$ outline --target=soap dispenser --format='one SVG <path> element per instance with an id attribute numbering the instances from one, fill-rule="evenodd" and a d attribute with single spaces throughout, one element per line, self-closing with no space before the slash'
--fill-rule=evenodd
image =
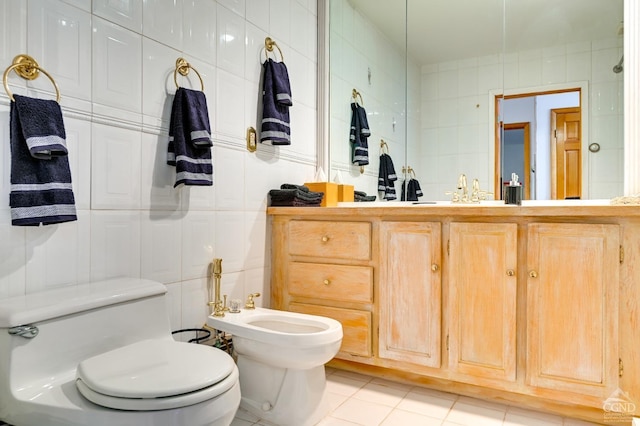
<path id="1" fill-rule="evenodd" d="M 520 205 L 522 202 L 523 188 L 516 173 L 512 173 L 511 178 L 509 185 L 504 188 L 504 192 L 503 196 L 505 204 Z"/>

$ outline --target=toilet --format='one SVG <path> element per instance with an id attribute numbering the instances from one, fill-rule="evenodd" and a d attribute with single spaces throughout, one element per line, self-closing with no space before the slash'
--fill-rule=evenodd
<path id="1" fill-rule="evenodd" d="M 238 368 L 229 354 L 211 346 L 178 342 L 171 337 L 165 286 L 154 281 L 130 278 L 118 278 L 0 300 L 0 420 L 15 426 L 51 426 L 74 425 L 108 426 L 121 425 L 152 426 L 194 425 L 227 426 L 232 422 L 240 402 L 240 390 Z"/>
<path id="2" fill-rule="evenodd" d="M 324 365 L 336 355 L 341 345 L 343 334 L 341 323 L 336 320 L 318 316 L 260 308 L 242 310 L 238 313 L 226 312 L 223 318 L 211 315 L 207 318 L 207 326 L 231 334 L 239 371 L 242 394 L 240 407 L 267 421 L 284 426 L 301 426 L 314 425 L 328 414 L 328 404 L 324 397 L 326 383 Z"/>

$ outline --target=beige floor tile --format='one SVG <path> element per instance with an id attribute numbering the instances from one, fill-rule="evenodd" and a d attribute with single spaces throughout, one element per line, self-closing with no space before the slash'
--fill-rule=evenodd
<path id="1" fill-rule="evenodd" d="M 397 406 L 400 401 L 407 395 L 408 390 L 405 390 L 393 388 L 380 384 L 370 382 L 368 383 L 354 394 L 353 398 L 393 407 Z"/>
<path id="2" fill-rule="evenodd" d="M 507 410 L 504 423 L 504 426 L 562 426 L 563 422 L 562 417 L 551 414 L 509 406 Z"/>
<path id="3" fill-rule="evenodd" d="M 236 417 L 236 419 L 235 417 L 230 425 L 231 426 L 250 426 L 254 425 L 254 422 L 251 422 L 246 420 L 240 419 Z"/>
<path id="4" fill-rule="evenodd" d="M 360 424 L 329 416 L 324 419 L 318 423 L 317 424 L 316 426 L 360 426 Z"/>
<path id="5" fill-rule="evenodd" d="M 331 416 L 337 418 L 353 422 L 363 426 L 377 426 L 381 424 L 383 420 L 387 417 L 392 410 L 392 408 L 374 403 L 350 398 L 333 412 Z"/>
<path id="6" fill-rule="evenodd" d="M 372 377 L 358 373 L 342 370 L 335 370 L 333 374 L 331 375 L 335 376 L 339 376 L 349 378 L 355 380 L 361 381 L 367 383 L 371 381 Z"/>
<path id="7" fill-rule="evenodd" d="M 442 420 L 403 410 L 394 409 L 381 424 L 381 426 L 441 426 Z"/>
<path id="8" fill-rule="evenodd" d="M 428 392 L 412 390 L 405 397 L 396 407 L 396 408 L 420 414 L 439 419 L 444 419 L 449 412 L 455 401 L 455 398 L 450 398 L 449 395 L 442 395 L 438 392 Z"/>
<path id="9" fill-rule="evenodd" d="M 354 394 L 367 383 L 366 381 L 358 380 L 340 375 L 335 373 L 326 378 L 326 391 L 343 395 L 350 396 Z"/>
<path id="10" fill-rule="evenodd" d="M 502 409 L 496 409 L 493 407 L 482 406 L 481 404 L 473 403 L 457 400 L 451 409 L 445 420 L 448 422 L 461 425 L 478 426 L 498 426 L 503 424 L 506 412 L 506 406 L 502 406 Z"/>
<path id="11" fill-rule="evenodd" d="M 348 397 L 350 396 L 331 392 L 326 391 L 325 394 L 326 399 L 329 406 L 329 413 L 331 413 L 332 412 L 348 399 L 350 398 Z"/>
<path id="12" fill-rule="evenodd" d="M 590 426 L 597 425 L 597 423 L 593 423 L 577 419 L 571 418 L 564 418 L 563 421 L 563 425 L 566 426 Z"/>

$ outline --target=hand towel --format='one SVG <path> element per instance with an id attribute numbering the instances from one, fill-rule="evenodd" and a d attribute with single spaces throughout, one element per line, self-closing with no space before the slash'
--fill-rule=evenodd
<path id="1" fill-rule="evenodd" d="M 393 200 L 397 199 L 394 182 L 398 179 L 395 170 L 391 157 L 388 154 L 384 153 L 380 155 L 380 160 L 378 184 L 378 190 L 383 193 L 383 199 L 388 200 Z"/>
<path id="2" fill-rule="evenodd" d="M 418 181 L 414 178 L 411 178 L 407 183 L 406 179 L 403 183 L 401 201 L 418 201 L 418 197 L 424 196 L 423 194 Z"/>
<path id="3" fill-rule="evenodd" d="M 210 132 L 210 125 L 206 98 L 203 92 L 179 87 L 176 92 L 172 105 L 169 133 L 169 141 L 167 159 L 168 164 L 176 167 L 176 179 L 174 187 L 182 185 L 197 186 L 213 186 L 213 169 L 211 153 L 212 142 Z"/>
<path id="4" fill-rule="evenodd" d="M 269 58 L 263 64 L 262 117 L 260 136 L 260 142 L 269 145 L 291 145 L 289 108 L 292 104 L 291 91 L 287 69 L 285 64 L 281 62 L 276 62 Z"/>
<path id="5" fill-rule="evenodd" d="M 34 226 L 60 223 L 77 220 L 75 203 L 66 145 L 66 136 L 61 109 L 57 101 L 31 98 L 14 94 L 15 101 L 10 105 L 10 138 L 11 152 L 10 201 L 12 225 L 21 226 Z"/>
<path id="6" fill-rule="evenodd" d="M 350 140 L 352 144 L 352 163 L 359 166 L 369 165 L 368 148 L 368 144 L 367 139 L 371 134 L 365 109 L 357 104 L 355 101 L 351 103 L 352 116 L 350 134 Z"/>
<path id="7" fill-rule="evenodd" d="M 308 187 L 303 185 L 286 184 L 282 184 L 280 189 L 269 190 L 269 194 L 271 201 L 271 206 L 320 206 L 324 196 L 324 192 L 318 192 L 310 191 Z"/>

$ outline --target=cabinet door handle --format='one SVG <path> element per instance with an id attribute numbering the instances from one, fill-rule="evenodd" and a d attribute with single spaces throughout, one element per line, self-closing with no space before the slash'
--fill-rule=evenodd
<path id="1" fill-rule="evenodd" d="M 538 277 L 538 273 L 534 270 L 532 270 L 529 272 L 529 276 L 532 278 L 536 278 Z"/>
<path id="2" fill-rule="evenodd" d="M 328 242 L 330 238 L 328 237 L 330 236 L 326 236 L 326 235 L 322 237 L 321 240 L 321 241 L 326 243 L 327 242 Z"/>
<path id="3" fill-rule="evenodd" d="M 323 282 L 323 284 L 327 286 L 331 284 L 331 281 L 328 279 L 324 279 Z"/>
<path id="4" fill-rule="evenodd" d="M 431 269 L 433 272 L 437 272 L 439 269 L 439 265 L 434 263 L 434 264 L 431 265 Z"/>
<path id="5" fill-rule="evenodd" d="M 512 269 L 508 269 L 506 272 L 507 276 L 510 276 L 511 277 L 515 275 L 515 271 Z"/>

